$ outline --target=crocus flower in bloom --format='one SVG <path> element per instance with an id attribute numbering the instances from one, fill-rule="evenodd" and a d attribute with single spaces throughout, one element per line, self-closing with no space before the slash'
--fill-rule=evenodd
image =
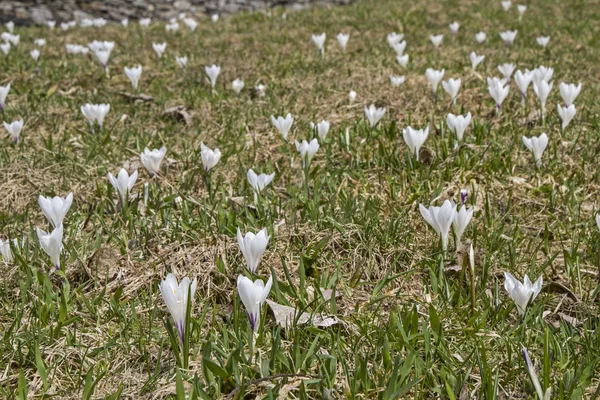
<path id="1" fill-rule="evenodd" d="M 538 98 L 540 102 L 541 106 L 541 113 L 542 119 L 544 119 L 545 113 L 546 103 L 549 95 L 552 88 L 553 84 L 552 82 L 548 83 L 544 79 L 537 84 L 534 82 L 533 86 L 534 92 Z"/>
<path id="2" fill-rule="evenodd" d="M 127 27 L 129 23 L 129 19 L 127 18 L 123 18 L 120 22 L 123 27 Z"/>
<path id="3" fill-rule="evenodd" d="M 576 98 L 580 93 L 582 86 L 580 82 L 577 86 L 573 84 L 567 84 L 562 82 L 559 86 L 561 96 L 567 107 L 573 104 Z"/>
<path id="4" fill-rule="evenodd" d="M 146 147 L 140 155 L 141 162 L 150 174 L 154 176 L 158 175 L 160 170 L 160 165 L 166 154 L 166 147 L 163 146 L 159 149 L 154 149 L 151 151 Z"/>
<path id="5" fill-rule="evenodd" d="M 407 54 L 403 54 L 405 55 L 397 56 L 396 59 L 398 63 L 401 67 L 406 68 L 408 64 L 409 60 L 409 55 Z"/>
<path id="6" fill-rule="evenodd" d="M 313 122 L 310 123 L 311 129 L 315 130 L 321 142 L 324 142 L 330 128 L 330 124 L 329 121 L 323 120 L 317 124 L 311 123 Z"/>
<path id="7" fill-rule="evenodd" d="M 19 139 L 20 134 L 23 127 L 24 122 L 21 118 L 20 120 L 13 121 L 12 123 L 8 124 L 7 122 L 3 122 L 5 128 L 11 136 L 13 139 L 15 143 L 17 143 Z"/>
<path id="8" fill-rule="evenodd" d="M 398 56 L 402 56 L 404 53 L 405 48 L 406 50 L 406 41 L 401 41 L 401 42 L 394 44 L 393 48 L 397 55 Z"/>
<path id="9" fill-rule="evenodd" d="M 514 31 L 505 31 L 500 33 L 501 40 L 502 39 L 505 43 L 506 47 L 508 47 L 513 44 L 518 32 L 516 30 Z"/>
<path id="10" fill-rule="evenodd" d="M 184 18 L 183 21 L 186 26 L 190 31 L 194 32 L 196 29 L 199 23 L 192 18 Z"/>
<path id="11" fill-rule="evenodd" d="M 527 6 L 525 5 L 520 4 L 516 6 L 519 14 L 519 19 L 520 21 L 523 15 L 527 9 Z"/>
<path id="12" fill-rule="evenodd" d="M 515 64 L 507 63 L 504 64 L 500 65 L 499 64 L 498 69 L 500 72 L 506 79 L 508 83 L 510 82 L 510 78 L 516 67 Z"/>
<path id="13" fill-rule="evenodd" d="M 264 97 L 266 92 L 267 86 L 262 84 L 259 84 L 255 86 L 255 90 L 258 96 L 262 98 Z"/>
<path id="14" fill-rule="evenodd" d="M 269 175 L 262 173 L 258 176 L 252 169 L 247 170 L 247 178 L 250 185 L 257 193 L 261 193 L 263 189 L 271 183 L 275 176 L 275 172 Z"/>
<path id="15" fill-rule="evenodd" d="M 241 80 L 236 78 L 232 83 L 232 88 L 236 95 L 239 95 L 241 91 L 244 87 L 244 81 Z"/>
<path id="16" fill-rule="evenodd" d="M 445 71 L 443 68 L 440 72 L 440 70 L 435 70 L 429 67 L 426 71 L 426 77 L 430 84 L 431 84 L 434 96 L 435 98 L 437 94 L 437 88 L 440 82 L 443 78 Z"/>
<path id="17" fill-rule="evenodd" d="M 541 37 L 537 37 L 536 40 L 537 44 L 542 47 L 545 48 L 546 48 L 550 40 L 550 37 L 548 36 L 543 37 L 543 36 Z"/>
<path id="18" fill-rule="evenodd" d="M 34 40 L 34 44 L 39 47 L 44 47 L 46 44 L 46 39 L 40 38 L 38 38 Z"/>
<path id="19" fill-rule="evenodd" d="M 116 178 L 110 173 L 108 175 L 108 179 L 111 184 L 114 188 L 119 193 L 121 200 L 122 204 L 126 204 L 128 196 L 137 180 L 138 172 L 136 169 L 130 176 L 125 169 L 121 169 L 118 174 Z"/>
<path id="20" fill-rule="evenodd" d="M 545 82 L 550 82 L 552 78 L 554 70 L 552 70 L 554 69 L 549 67 L 547 68 L 542 65 L 532 71 L 533 74 L 532 81 L 534 84 L 538 84 L 543 80 L 547 81 Z"/>
<path id="21" fill-rule="evenodd" d="M 139 25 L 143 27 L 148 27 L 151 23 L 151 18 L 143 18 L 139 20 Z"/>
<path id="22" fill-rule="evenodd" d="M 508 11 L 510 9 L 512 2 L 510 0 L 506 0 L 501 2 L 501 5 L 504 10 L 504 11 Z"/>
<path id="23" fill-rule="evenodd" d="M 318 140 L 315 138 L 308 142 L 305 139 L 301 142 L 295 141 L 295 146 L 297 150 L 302 158 L 304 163 L 310 164 L 312 159 L 318 150 L 320 146 Z"/>
<path id="24" fill-rule="evenodd" d="M 37 62 L 39 58 L 40 54 L 40 51 L 38 49 L 34 49 L 30 51 L 30 55 L 33 60 Z"/>
<path id="25" fill-rule="evenodd" d="M 429 127 L 422 129 L 416 130 L 409 126 L 403 130 L 403 138 L 410 150 L 411 154 L 415 154 L 417 162 L 419 160 L 419 156 L 420 150 L 427 138 L 429 133 Z"/>
<path id="26" fill-rule="evenodd" d="M 503 82 L 496 78 L 489 78 L 488 76 L 487 80 L 488 86 L 488 90 L 491 96 L 495 101 L 497 110 L 499 111 L 503 102 L 507 96 L 509 92 L 510 87 L 508 85 L 504 86 Z"/>
<path id="27" fill-rule="evenodd" d="M 529 150 L 533 153 L 535 162 L 537 166 L 541 166 L 541 158 L 545 149 L 548 144 L 548 138 L 546 133 L 542 133 L 539 137 L 534 137 L 528 138 L 524 136 L 522 138 L 523 143 L 526 147 Z"/>
<path id="28" fill-rule="evenodd" d="M 10 90 L 10 83 L 9 83 L 5 86 L 0 86 L 0 110 L 4 110 L 7 96 Z"/>
<path id="29" fill-rule="evenodd" d="M 419 203 L 419 207 L 421 214 L 426 221 L 441 237 L 443 251 L 447 250 L 449 234 L 451 226 L 457 214 L 456 210 L 456 206 L 453 202 L 446 200 L 441 207 L 430 206 L 429 209 Z"/>
<path id="30" fill-rule="evenodd" d="M 459 115 L 455 115 L 451 113 L 447 115 L 447 124 L 450 130 L 455 132 L 456 135 L 459 142 L 463 140 L 464 134 L 467 128 L 471 121 L 471 114 L 470 112 L 465 116 Z"/>
<path id="31" fill-rule="evenodd" d="M 474 209 L 473 207 L 467 209 L 464 203 L 457 213 L 453 222 L 453 227 L 456 239 L 457 245 L 458 248 L 458 243 L 460 243 L 462 237 L 467 227 L 471 220 L 473 215 Z"/>
<path id="32" fill-rule="evenodd" d="M 263 255 L 270 239 L 270 238 L 265 227 L 256 234 L 248 232 L 243 236 L 239 228 L 237 230 L 237 240 L 241 251 L 246 261 L 246 265 L 249 271 L 254 274 L 257 270 Z"/>
<path id="33" fill-rule="evenodd" d="M 475 37 L 477 42 L 480 44 L 484 42 L 486 40 L 487 36 L 485 32 L 480 31 L 480 32 L 477 33 Z"/>
<path id="34" fill-rule="evenodd" d="M 37 235 L 41 246 L 45 253 L 50 257 L 54 267 L 57 269 L 60 269 L 60 255 L 62 251 L 63 246 L 62 242 L 63 236 L 63 228 L 62 224 L 56 227 L 52 232 L 48 233 L 41 229 L 37 227 Z"/>
<path id="35" fill-rule="evenodd" d="M 525 103 L 527 89 L 531 82 L 533 77 L 533 73 L 526 69 L 524 73 L 519 70 L 515 73 L 514 77 L 521 94 L 522 104 L 523 106 Z"/>
<path id="36" fill-rule="evenodd" d="M 0 44 L 0 49 L 4 55 L 8 55 L 10 51 L 11 47 L 10 43 L 2 43 L 4 44 Z"/>
<path id="37" fill-rule="evenodd" d="M 97 123 L 102 130 L 104 120 L 107 114 L 110 110 L 110 104 L 90 104 L 88 103 L 80 107 L 82 113 L 88 121 L 93 132 L 94 123 Z"/>
<path id="38" fill-rule="evenodd" d="M 158 57 L 158 58 L 162 58 L 167 46 L 167 43 L 152 43 L 153 50 L 154 50 Z"/>
<path id="39" fill-rule="evenodd" d="M 561 107 L 558 103 L 557 106 L 557 110 L 562 122 L 562 129 L 563 133 L 564 131 L 574 117 L 576 113 L 576 109 L 574 104 L 569 105 L 571 106 L 565 107 Z"/>
<path id="40" fill-rule="evenodd" d="M 345 51 L 347 44 L 349 40 L 350 35 L 348 34 L 339 33 L 336 38 L 342 50 Z"/>
<path id="41" fill-rule="evenodd" d="M 263 304 L 269 294 L 272 284 L 272 276 L 268 279 L 266 286 L 260 278 L 253 282 L 245 276 L 239 275 L 237 279 L 237 285 L 238 293 L 247 312 L 248 313 L 251 327 L 254 333 L 258 330 L 260 322 L 260 311 Z"/>
<path id="42" fill-rule="evenodd" d="M 461 80 L 460 78 L 456 79 L 451 78 L 447 81 L 443 81 L 442 84 L 443 89 L 447 92 L 450 96 L 453 103 L 454 105 L 456 102 L 456 98 L 460 89 L 461 85 Z"/>
<path id="43" fill-rule="evenodd" d="M 196 277 L 192 282 L 188 277 L 183 278 L 180 284 L 174 274 L 169 273 L 165 279 L 159 285 L 159 289 L 176 326 L 182 344 L 184 343 L 185 337 L 185 322 L 187 311 L 188 301 L 193 301 L 197 285 L 197 281 Z"/>
<path id="44" fill-rule="evenodd" d="M 457 36 L 456 35 L 459 29 L 460 25 L 458 22 L 455 21 L 449 25 L 449 27 L 453 36 Z"/>
<path id="45" fill-rule="evenodd" d="M 438 48 L 442 42 L 443 38 L 443 35 L 441 34 L 437 35 L 430 35 L 430 40 L 436 49 L 437 48 Z"/>
<path id="46" fill-rule="evenodd" d="M 205 71 L 210 81 L 211 85 L 211 86 L 214 90 L 216 83 L 216 82 L 221 70 L 220 66 L 214 64 L 210 66 L 205 66 Z"/>
<path id="47" fill-rule="evenodd" d="M 394 32 L 393 32 L 387 35 L 387 41 L 390 47 L 394 48 L 394 45 L 402 41 L 404 37 L 404 35 L 402 34 L 398 34 Z"/>
<path id="48" fill-rule="evenodd" d="M 319 35 L 312 35 L 312 40 L 317 47 L 321 55 L 325 54 L 324 53 L 324 46 L 326 38 L 326 35 L 327 34 L 323 33 Z"/>
<path id="49" fill-rule="evenodd" d="M 350 106 L 351 105 L 355 102 L 357 95 L 357 93 L 353 90 L 351 90 L 348 96 Z"/>
<path id="50" fill-rule="evenodd" d="M 69 193 L 65 199 L 58 196 L 52 197 L 45 197 L 41 195 L 38 198 L 38 203 L 44 215 L 52 225 L 54 227 L 61 225 L 73 202 L 73 194 Z"/>
<path id="51" fill-rule="evenodd" d="M 187 64 L 188 60 L 187 56 L 179 57 L 176 56 L 176 62 L 183 70 Z"/>
<path id="52" fill-rule="evenodd" d="M 222 154 L 218 148 L 212 149 L 208 147 L 201 143 L 201 158 L 203 166 L 206 172 L 208 172 L 217 164 L 220 159 Z"/>
<path id="53" fill-rule="evenodd" d="M 522 283 L 511 274 L 505 271 L 505 281 L 504 285 L 505 289 L 516 304 L 519 315 L 524 315 L 526 308 L 529 303 L 534 301 L 537 296 L 541 291 L 543 282 L 542 276 L 539 277 L 535 283 L 532 283 L 527 275 L 524 276 L 524 282 Z"/>
<path id="54" fill-rule="evenodd" d="M 13 33 L 15 25 L 13 21 L 10 21 L 6 23 L 5 26 L 10 33 Z"/>
<path id="55" fill-rule="evenodd" d="M 214 23 L 218 22 L 219 18 L 219 14 L 212 14 L 211 17 L 212 22 Z"/>
<path id="56" fill-rule="evenodd" d="M 129 67 L 124 67 L 124 72 L 131 82 L 134 89 L 134 90 L 138 90 L 139 81 L 141 77 L 142 70 L 142 66 L 138 65 L 137 67 L 127 68 Z"/>
<path id="57" fill-rule="evenodd" d="M 369 122 L 370 128 L 374 128 L 383 117 L 386 111 L 386 109 L 382 107 L 381 108 L 377 108 L 374 104 L 372 104 L 368 107 L 369 108 L 365 107 L 364 112 L 366 117 Z"/>
<path id="58" fill-rule="evenodd" d="M 471 52 L 470 54 L 470 58 L 472 66 L 472 70 L 475 71 L 476 67 L 485 59 L 485 56 L 483 55 L 478 55 L 474 52 Z"/>
<path id="59" fill-rule="evenodd" d="M 294 120 L 294 119 L 289 112 L 285 118 L 280 116 L 276 118 L 271 114 L 271 121 L 272 123 L 281 135 L 285 141 L 286 141 Z"/>
<path id="60" fill-rule="evenodd" d="M 405 81 L 405 77 L 403 76 L 395 76 L 391 75 L 390 78 L 391 85 L 394 87 L 398 87 L 404 83 Z"/>

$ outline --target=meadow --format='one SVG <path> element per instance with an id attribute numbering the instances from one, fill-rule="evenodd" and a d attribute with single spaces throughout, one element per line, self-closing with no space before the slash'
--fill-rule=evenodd
<path id="1" fill-rule="evenodd" d="M 110 22 L 100 27 L 65 26 L 14 27 L 10 50 L 0 52 L 0 86 L 11 85 L 1 109 L 5 123 L 24 120 L 17 141 L 0 125 L 0 251 L 0 398 L 133 399 L 592 399 L 600 398 L 600 230 L 595 218 L 600 208 L 598 157 L 600 153 L 600 6 L 592 0 L 526 2 L 527 10 L 496 1 L 360 0 L 349 6 L 311 8 L 298 11 L 279 9 L 214 18 L 195 15 L 198 25 L 192 32 L 183 22 L 153 21 L 149 24 Z M 564 129 L 557 107 L 567 106 L 560 83 L 583 85 L 573 104 L 577 113 Z M 515 76 L 503 81 L 500 65 L 535 71 L 523 101 Z M 546 133 L 548 142 L 537 161 L 523 140 Z M 471 116 L 460 141 L 447 114 Z M 526 275 L 541 287 L 507 290 L 514 280 L 523 281 Z M 92 121 L 99 109 L 85 104 L 111 104 L 100 126 Z M 143 66 L 136 90 L 123 69 Z M 72 205 L 61 215 L 64 200 L 46 203 L 38 196 L 66 198 L 72 192 Z M 445 91 L 449 78 L 461 78 L 455 101 Z M 444 75 L 434 97 L 429 79 L 443 69 Z M 205 67 L 221 67 L 212 87 Z M 83 46 L 87 54 L 68 54 L 66 44 Z M 121 169 L 138 178 L 131 185 L 117 176 Z M 518 31 L 511 45 L 499 35 L 506 31 Z M 350 34 L 344 50 L 335 38 L 339 33 Z M 289 114 L 295 119 L 290 127 L 275 119 Z M 548 90 L 543 119 L 539 92 Z M 178 282 L 190 278 L 181 287 L 169 286 L 168 273 Z M 470 53 L 486 57 L 473 69 Z M 245 83 L 237 95 L 231 86 L 235 78 Z M 386 109 L 378 123 L 369 114 Z M 254 179 L 248 170 L 273 176 Z M 509 89 L 503 102 L 491 97 Z M 429 36 L 444 34 L 438 47 Z M 167 43 L 160 58 L 154 45 Z M 486 32 L 485 41 L 475 40 L 478 32 Z M 448 25 L 460 23 L 454 35 Z"/>

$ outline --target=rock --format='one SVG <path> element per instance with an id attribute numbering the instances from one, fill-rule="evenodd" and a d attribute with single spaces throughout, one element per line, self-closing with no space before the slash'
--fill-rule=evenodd
<path id="1" fill-rule="evenodd" d="M 45 24 L 49 20 L 53 20 L 54 17 L 51 11 L 47 7 L 42 5 L 43 6 L 38 6 L 31 8 L 30 12 L 29 17 L 33 23 L 38 24 Z"/>

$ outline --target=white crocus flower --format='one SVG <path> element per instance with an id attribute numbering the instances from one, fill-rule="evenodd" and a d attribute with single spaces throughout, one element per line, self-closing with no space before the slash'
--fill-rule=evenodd
<path id="1" fill-rule="evenodd" d="M 61 225 L 73 202 L 73 194 L 69 193 L 65 199 L 58 196 L 52 197 L 45 197 L 41 195 L 38 198 L 38 203 L 44 215 L 52 225 L 54 227 Z"/>
<path id="2" fill-rule="evenodd" d="M 5 264 L 9 264 L 13 262 L 14 260 L 14 256 L 11 249 L 10 241 L 8 238 L 4 243 L 1 239 L 0 242 L 0 254 L 2 257 L 3 261 Z M 13 243 L 16 245 L 19 244 L 15 238 Z"/>
<path id="3" fill-rule="evenodd" d="M 453 36 L 455 36 L 457 33 L 459 29 L 460 25 L 458 22 L 455 21 L 449 25 L 450 30 Z"/>
<path id="4" fill-rule="evenodd" d="M 447 115 L 447 124 L 450 130 L 455 132 L 455 133 L 459 142 L 463 141 L 464 133 L 471 121 L 471 114 L 470 112 L 465 116 L 459 115 L 455 115 L 451 113 Z"/>
<path id="5" fill-rule="evenodd" d="M 60 255 L 62 251 L 63 246 L 62 242 L 63 236 L 63 228 L 62 223 L 55 228 L 52 232 L 48 233 L 43 230 L 39 228 L 36 229 L 41 248 L 43 249 L 45 253 L 49 256 L 53 264 L 56 269 L 60 269 Z"/>
<path id="6" fill-rule="evenodd" d="M 218 22 L 219 18 L 219 14 L 215 14 L 217 13 L 213 14 L 212 13 L 211 18 L 212 22 L 214 23 Z"/>
<path id="7" fill-rule="evenodd" d="M 129 19 L 127 18 L 123 18 L 120 22 L 123 27 L 127 27 L 129 23 Z"/>
<path id="8" fill-rule="evenodd" d="M 409 126 L 403 130 L 403 138 L 410 150 L 410 152 L 416 156 L 416 160 L 419 161 L 419 156 L 420 150 L 422 146 L 428 137 L 429 131 L 429 127 L 422 129 L 417 130 L 413 128 Z"/>
<path id="9" fill-rule="evenodd" d="M 527 349 L 524 346 L 522 349 L 522 354 L 524 358 L 526 364 L 526 368 L 538 396 L 539 400 L 551 400 L 552 394 L 552 387 L 548 387 L 545 392 L 544 392 L 540 383 L 534 366 L 529 357 Z"/>
<path id="10" fill-rule="evenodd" d="M 151 151 L 146 147 L 140 155 L 141 162 L 147 170 L 151 175 L 158 175 L 160 170 L 160 166 L 166 154 L 166 148 L 164 146 L 159 149 L 154 149 Z"/>
<path id="11" fill-rule="evenodd" d="M 269 294 L 272 284 L 272 275 L 265 286 L 262 280 L 258 279 L 253 282 L 245 276 L 239 275 L 237 279 L 237 287 L 240 298 L 248 314 L 252 331 L 257 333 L 260 322 L 260 311 L 262 306 Z"/>
<path id="12" fill-rule="evenodd" d="M 506 46 L 508 47 L 513 44 L 514 41 L 517 35 L 518 31 L 514 30 L 516 31 L 505 31 L 500 33 L 500 38 L 504 41 Z"/>
<path id="13" fill-rule="evenodd" d="M 50 20 L 46 21 L 46 24 L 51 30 L 55 28 L 56 23 L 57 22 L 53 20 Z"/>
<path id="14" fill-rule="evenodd" d="M 183 21 L 186 26 L 190 31 L 194 32 L 196 29 L 198 25 L 198 22 L 192 18 L 184 18 Z"/>
<path id="15" fill-rule="evenodd" d="M 389 34 L 388 34 L 386 39 L 389 46 L 393 48 L 395 44 L 396 44 L 402 41 L 404 37 L 404 35 L 402 34 L 398 34 L 394 32 L 393 32 Z"/>
<path id="16" fill-rule="evenodd" d="M 323 120 L 317 124 L 311 123 L 313 122 L 310 123 L 311 129 L 315 130 L 321 142 L 324 142 L 329 131 L 330 127 L 330 125 L 329 121 Z"/>
<path id="17" fill-rule="evenodd" d="M 474 207 L 468 208 L 463 204 L 457 213 L 453 222 L 453 228 L 455 235 L 457 244 L 457 248 L 466 229 L 472 218 L 474 211 Z"/>
<path id="18" fill-rule="evenodd" d="M 40 51 L 38 49 L 34 49 L 30 51 L 30 55 L 33 60 L 37 62 L 39 58 L 40 54 Z"/>
<path id="19" fill-rule="evenodd" d="M 545 48 L 546 48 L 550 40 L 550 37 L 548 36 L 544 37 L 537 37 L 536 40 L 537 44 L 542 47 Z"/>
<path id="20" fill-rule="evenodd" d="M 395 76 L 391 75 L 390 78 L 391 85 L 394 87 L 398 87 L 404 83 L 405 81 L 405 76 Z"/>
<path id="21" fill-rule="evenodd" d="M 532 80 L 533 84 L 538 84 L 543 80 L 547 82 L 551 81 L 553 75 L 554 69 L 549 67 L 547 68 L 542 65 L 532 71 L 533 75 L 533 76 Z"/>
<path id="22" fill-rule="evenodd" d="M 210 81 L 211 85 L 211 86 L 214 90 L 216 83 L 216 82 L 221 70 L 221 67 L 215 64 L 214 64 L 210 66 L 205 66 L 205 71 Z"/>
<path id="23" fill-rule="evenodd" d="M 257 270 L 270 239 L 270 237 L 265 227 L 257 233 L 247 232 L 243 237 L 239 227 L 237 230 L 237 238 L 238 244 L 246 262 L 246 265 L 249 271 L 254 274 Z"/>
<path id="24" fill-rule="evenodd" d="M 405 54 L 401 56 L 397 56 L 396 59 L 398 63 L 401 67 L 406 68 L 408 64 L 409 60 L 409 55 L 407 54 Z"/>
<path id="25" fill-rule="evenodd" d="M 46 44 L 46 39 L 40 38 L 38 38 L 34 40 L 34 44 L 39 47 L 44 47 Z"/>
<path id="26" fill-rule="evenodd" d="M 196 277 L 192 282 L 188 277 L 183 278 L 180 284 L 174 274 L 169 273 L 165 279 L 159 284 L 159 289 L 163 298 L 172 317 L 180 338 L 182 344 L 184 344 L 185 336 L 185 321 L 187 312 L 188 302 L 193 300 L 197 286 L 197 281 Z"/>
<path id="27" fill-rule="evenodd" d="M 365 116 L 369 122 L 370 128 L 373 129 L 383 117 L 386 111 L 386 109 L 382 107 L 381 108 L 377 108 L 374 104 L 372 104 L 367 108 L 366 106 L 364 110 Z"/>
<path id="28" fill-rule="evenodd" d="M 10 33 L 13 33 L 15 25 L 13 21 L 7 21 L 9 22 L 5 23 L 5 26 Z"/>
<path id="29" fill-rule="evenodd" d="M 6 100 L 8 94 L 11 86 L 9 82 L 6 86 L 0 86 L 0 110 L 2 110 L 5 108 Z"/>
<path id="30" fill-rule="evenodd" d="M 139 20 L 139 25 L 143 27 L 148 27 L 151 23 L 151 18 L 143 18 Z"/>
<path id="31" fill-rule="evenodd" d="M 397 56 L 401 56 L 403 55 L 406 48 L 406 41 L 404 41 L 394 44 L 393 48 L 397 55 Z"/>
<path id="32" fill-rule="evenodd" d="M 203 166 L 206 172 L 208 172 L 217 164 L 220 159 L 222 154 L 218 148 L 212 149 L 208 147 L 201 143 L 201 158 Z"/>
<path id="33" fill-rule="evenodd" d="M 569 105 L 571 106 L 565 107 L 561 107 L 558 103 L 557 106 L 557 110 L 562 122 L 562 129 L 563 133 L 564 131 L 574 117 L 576 113 L 576 109 L 574 104 Z"/>
<path id="34" fill-rule="evenodd" d="M 179 57 L 176 56 L 176 62 L 183 70 L 187 64 L 188 60 L 187 56 Z"/>
<path id="35" fill-rule="evenodd" d="M 525 5 L 520 4 L 516 6 L 518 7 L 517 8 L 519 16 L 519 21 L 521 21 L 523 15 L 527 9 L 527 6 Z"/>
<path id="36" fill-rule="evenodd" d="M 523 105 L 525 104 L 526 94 L 528 88 L 531 82 L 533 77 L 533 73 L 526 69 L 524 74 L 520 69 L 515 73 L 514 77 L 521 94 L 522 104 Z"/>
<path id="37" fill-rule="evenodd" d="M 139 65 L 137 67 L 127 68 L 129 67 L 124 67 L 124 72 L 131 82 L 134 89 L 134 90 L 138 90 L 139 81 L 141 77 L 142 71 L 142 67 L 143 66 Z"/>
<path id="38" fill-rule="evenodd" d="M 127 203 L 128 196 L 131 191 L 137 180 L 138 175 L 138 171 L 136 169 L 130 176 L 125 169 L 121 169 L 118 174 L 116 178 L 110 173 L 108 175 L 108 179 L 111 184 L 114 188 L 119 193 L 121 200 L 123 204 Z"/>
<path id="39" fill-rule="evenodd" d="M 258 96 L 262 98 L 264 97 L 266 92 L 267 86 L 262 84 L 259 84 L 255 86 L 255 90 Z"/>
<path id="40" fill-rule="evenodd" d="M 504 10 L 504 11 L 508 11 L 510 9 L 512 2 L 510 0 L 506 0 L 501 2 L 501 5 Z"/>
<path id="41" fill-rule="evenodd" d="M 430 35 L 430 40 L 436 49 L 437 48 L 438 48 L 442 42 L 444 36 L 441 34 L 437 35 Z"/>
<path id="42" fill-rule="evenodd" d="M 451 78 L 447 81 L 443 81 L 442 83 L 442 87 L 450 97 L 454 105 L 456 103 L 456 99 L 461 86 L 461 80 L 460 78 L 456 79 Z"/>
<path id="43" fill-rule="evenodd" d="M 262 173 L 258 176 L 252 169 L 247 170 L 247 178 L 250 185 L 258 194 L 263 191 L 265 187 L 269 185 L 275 177 L 275 172 L 269 175 Z"/>
<path id="44" fill-rule="evenodd" d="M 350 35 L 348 34 L 339 33 L 336 38 L 342 50 L 345 51 L 347 44 L 349 40 Z"/>
<path id="45" fill-rule="evenodd" d="M 102 130 L 104 120 L 107 114 L 110 110 L 110 104 L 88 104 L 81 106 L 81 111 L 88 121 L 93 132 L 94 123 L 97 123 Z"/>
<path id="46" fill-rule="evenodd" d="M 440 82 L 443 78 L 444 77 L 445 69 L 439 70 L 435 70 L 429 67 L 426 71 L 426 77 L 429 82 L 431 85 L 433 92 L 435 98 L 437 94 L 437 88 Z"/>
<path id="47" fill-rule="evenodd" d="M 559 86 L 561 96 L 567 107 L 573 104 L 580 92 L 582 87 L 581 82 L 577 86 L 573 84 L 567 84 L 562 82 Z"/>
<path id="48" fill-rule="evenodd" d="M 8 55 L 10 51 L 11 47 L 10 43 L 4 43 L 0 44 L 0 49 L 4 55 Z"/>
<path id="49" fill-rule="evenodd" d="M 543 282 L 542 276 L 539 277 L 535 283 L 532 283 L 527 275 L 524 276 L 524 282 L 522 283 L 511 274 L 505 271 L 505 281 L 504 286 L 509 295 L 515 303 L 518 311 L 520 315 L 524 315 L 527 305 L 535 300 L 535 299 L 541 291 Z"/>
<path id="50" fill-rule="evenodd" d="M 21 118 L 20 120 L 13 121 L 12 123 L 8 124 L 7 122 L 3 122 L 5 128 L 9 134 L 10 134 L 16 144 L 18 142 L 20 134 L 22 130 L 24 122 Z"/>
<path id="51" fill-rule="evenodd" d="M 355 101 L 357 96 L 357 92 L 353 90 L 351 90 L 348 95 L 349 104 L 352 105 Z"/>
<path id="52" fill-rule="evenodd" d="M 238 95 L 239 95 L 241 91 L 244 87 L 245 86 L 244 81 L 243 81 L 238 78 L 236 78 L 232 83 L 232 88 L 235 94 Z"/>
<path id="53" fill-rule="evenodd" d="M 475 37 L 477 42 L 480 44 L 484 42 L 486 40 L 487 36 L 485 32 L 480 31 L 480 32 L 477 33 Z"/>
<path id="54" fill-rule="evenodd" d="M 323 33 L 319 35 L 312 35 L 312 40 L 313 42 L 317 47 L 321 55 L 325 54 L 324 53 L 324 46 L 326 38 L 326 35 L 327 34 Z"/>
<path id="55" fill-rule="evenodd" d="M 508 85 L 504 86 L 503 82 L 496 78 L 489 78 L 488 76 L 487 80 L 488 86 L 488 90 L 491 96 L 496 102 L 496 107 L 499 112 L 502 104 L 507 96 L 509 92 L 510 87 Z"/>
<path id="56" fill-rule="evenodd" d="M 474 52 L 471 52 L 470 55 L 470 59 L 472 66 L 472 70 L 475 71 L 477 66 L 485 59 L 485 56 L 483 55 L 478 55 Z"/>
<path id="57" fill-rule="evenodd" d="M 294 119 L 289 112 L 284 119 L 281 115 L 276 118 L 271 114 L 271 121 L 272 123 L 281 135 L 286 142 L 294 120 Z"/>
<path id="58" fill-rule="evenodd" d="M 164 43 L 152 43 L 153 50 L 154 50 L 158 57 L 158 58 L 162 58 L 167 46 L 167 43 L 163 42 Z"/>
<path id="59" fill-rule="evenodd" d="M 302 139 L 302 142 L 295 141 L 295 146 L 298 152 L 302 158 L 304 163 L 310 164 L 312 159 L 318 150 L 320 146 L 318 140 L 315 138 L 308 142 Z"/>
<path id="60" fill-rule="evenodd" d="M 539 137 L 534 137 L 528 138 L 524 136 L 522 138 L 523 144 L 532 152 L 537 166 L 541 166 L 541 158 L 548 144 L 548 137 L 546 133 L 542 133 Z"/>
<path id="61" fill-rule="evenodd" d="M 450 229 L 457 214 L 456 210 L 456 206 L 453 202 L 446 200 L 441 207 L 430 206 L 429 209 L 419 203 L 419 207 L 421 214 L 428 224 L 440 235 L 442 242 L 442 247 L 443 251 L 447 250 Z"/>
<path id="62" fill-rule="evenodd" d="M 505 63 L 505 64 L 500 65 L 499 64 L 498 69 L 508 82 L 510 82 L 510 79 L 517 65 L 509 63 Z"/>
<path id="63" fill-rule="evenodd" d="M 544 119 L 546 107 L 546 103 L 551 90 L 553 86 L 552 82 L 548 83 L 544 79 L 537 84 L 535 82 L 533 86 L 534 92 L 540 101 L 541 107 L 541 113 L 542 119 Z"/>

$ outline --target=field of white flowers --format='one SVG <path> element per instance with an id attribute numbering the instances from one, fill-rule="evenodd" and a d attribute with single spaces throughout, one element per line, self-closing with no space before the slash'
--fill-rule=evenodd
<path id="1" fill-rule="evenodd" d="M 0 398 L 123 399 L 596 399 L 600 397 L 600 195 L 598 162 L 600 151 L 600 7 L 590 2 L 431 1 L 363 0 L 349 6 L 222 16 L 181 15 L 170 21 L 88 19 L 28 28 L 6 24 L 0 37 L 0 107 L 4 124 L 0 148 L 0 273 Z"/>

